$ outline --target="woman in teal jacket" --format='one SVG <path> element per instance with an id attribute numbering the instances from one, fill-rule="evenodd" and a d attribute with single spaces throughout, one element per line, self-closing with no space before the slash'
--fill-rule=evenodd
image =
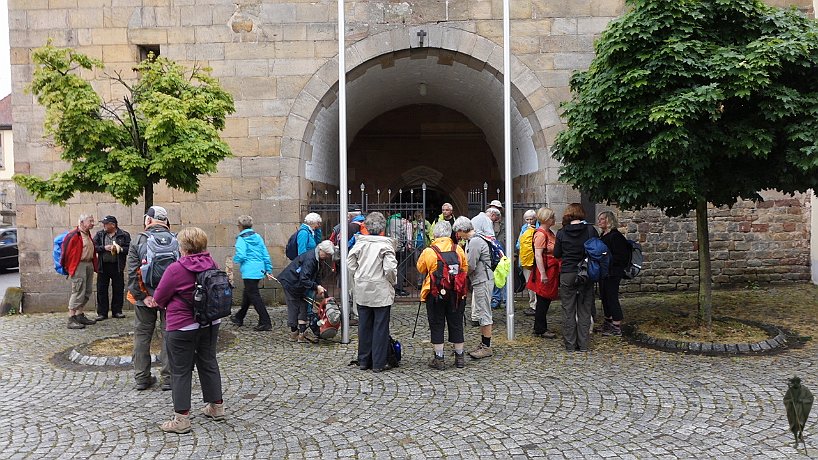
<path id="1" fill-rule="evenodd" d="M 268 331 L 272 329 L 271 320 L 259 292 L 259 283 L 262 278 L 272 279 L 272 265 L 269 253 L 261 236 L 252 230 L 253 222 L 251 216 L 243 215 L 238 218 L 238 225 L 240 232 L 236 239 L 235 247 L 236 251 L 233 261 L 239 265 L 243 281 L 243 290 L 241 307 L 239 311 L 230 318 L 232 323 L 237 326 L 242 326 L 251 302 L 259 316 L 259 323 L 253 330 L 260 331 Z"/>

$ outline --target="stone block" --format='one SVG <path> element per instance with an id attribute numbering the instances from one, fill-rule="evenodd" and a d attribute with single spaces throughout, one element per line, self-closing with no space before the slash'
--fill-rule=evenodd
<path id="1" fill-rule="evenodd" d="M 27 28 L 31 30 L 47 30 L 52 31 L 55 29 L 64 29 L 68 27 L 68 10 L 64 9 L 50 9 L 48 10 L 34 10 L 26 12 L 27 24 Z"/>
<path id="2" fill-rule="evenodd" d="M 104 19 L 103 10 L 100 8 L 81 9 L 71 10 L 68 13 L 68 25 L 72 28 L 99 28 L 104 27 Z"/>
<path id="3" fill-rule="evenodd" d="M 594 53 L 554 53 L 553 56 L 555 69 L 560 69 L 583 70 L 588 68 L 594 57 Z"/>
<path id="4" fill-rule="evenodd" d="M 326 4 L 320 3 L 299 3 L 295 5 L 295 22 L 303 22 L 314 23 L 329 22 L 330 19 L 336 17 L 335 8 L 328 7 Z"/>
<path id="5" fill-rule="evenodd" d="M 130 63 L 133 67 L 133 63 L 137 61 L 137 51 L 136 47 L 129 45 L 106 45 L 99 47 L 102 52 L 102 58 L 106 65 L 109 63 Z"/>
<path id="6" fill-rule="evenodd" d="M 564 1 L 556 2 L 548 0 L 532 0 L 532 14 L 535 17 L 586 17 L 591 16 L 591 0 L 584 0 Z"/>
<path id="7" fill-rule="evenodd" d="M 91 43 L 97 45 L 116 45 L 129 43 L 128 38 L 129 36 L 134 37 L 133 33 L 138 31 L 128 31 L 128 29 L 122 28 L 104 28 L 102 29 L 91 29 Z M 157 44 L 166 43 L 166 40 L 161 42 L 149 41 L 141 41 L 134 38 L 130 43 L 145 44 Z"/>
<path id="8" fill-rule="evenodd" d="M 75 226 L 77 221 L 71 221 L 69 217 L 69 210 L 66 206 L 46 205 L 43 204 L 35 206 L 35 213 L 36 225 L 38 228 L 53 227 L 62 227 L 69 228 Z"/>
<path id="9" fill-rule="evenodd" d="M 266 23 L 292 23 L 296 22 L 296 5 L 291 3 L 285 4 L 280 3 L 278 4 L 265 4 L 261 5 L 260 18 Z M 329 7 L 322 5 L 325 9 Z"/>
<path id="10" fill-rule="evenodd" d="M 579 17 L 577 20 L 577 33 L 581 35 L 585 34 L 592 35 L 597 35 L 604 31 L 608 24 L 613 18 L 611 17 Z"/>
<path id="11" fill-rule="evenodd" d="M 254 156 L 258 154 L 258 142 L 257 138 L 246 137 L 242 138 L 231 138 L 223 139 L 229 145 L 233 155 L 239 157 Z"/>
<path id="12" fill-rule="evenodd" d="M 315 56 L 315 46 L 313 41 L 279 41 L 274 43 L 275 51 L 275 57 L 280 59 L 301 58 L 311 58 Z"/>

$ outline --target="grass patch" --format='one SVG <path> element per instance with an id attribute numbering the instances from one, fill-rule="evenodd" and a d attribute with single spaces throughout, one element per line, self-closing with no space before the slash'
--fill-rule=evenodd
<path id="1" fill-rule="evenodd" d="M 90 356 L 109 357 L 132 356 L 133 352 L 133 344 L 134 338 L 132 334 L 102 339 L 92 342 L 88 347 L 88 353 Z M 151 342 L 151 354 L 159 354 L 161 351 L 161 340 L 155 337 Z"/>
<path id="2" fill-rule="evenodd" d="M 687 342 L 709 342 L 726 344 L 741 343 L 756 343 L 770 338 L 768 334 L 762 329 L 733 320 L 713 320 L 711 329 L 698 324 L 694 318 L 671 314 L 667 314 L 637 324 L 639 331 L 656 338 Z"/>

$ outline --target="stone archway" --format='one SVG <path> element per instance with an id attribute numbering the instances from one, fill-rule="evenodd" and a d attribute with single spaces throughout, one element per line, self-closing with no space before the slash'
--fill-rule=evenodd
<path id="1" fill-rule="evenodd" d="M 466 114 L 483 130 L 495 156 L 502 158 L 502 124 L 496 121 L 502 119 L 502 46 L 476 34 L 443 25 L 426 25 L 419 27 L 403 27 L 369 37 L 347 48 L 348 137 L 351 141 L 357 132 L 372 118 L 388 110 L 405 105 L 430 100 Z M 314 183 L 337 184 L 337 118 L 337 59 L 332 59 L 316 72 L 294 103 L 285 127 L 281 153 L 284 157 L 300 158 L 302 184 Z M 560 123 L 556 104 L 551 101 L 536 75 L 520 60 L 512 56 L 511 62 L 512 72 L 513 123 L 512 128 L 512 176 L 540 186 L 540 198 L 545 198 L 545 187 L 548 170 L 558 166 L 550 157 L 546 140 L 554 137 Z M 424 69 L 435 69 L 434 76 L 443 76 L 445 85 L 433 84 L 430 75 L 412 74 L 412 68 L 417 69 L 421 60 L 427 64 Z M 412 39 L 421 28 L 428 34 L 428 47 L 412 47 Z M 299 196 L 306 199 L 309 189 L 303 186 Z M 421 82 L 426 84 L 425 96 L 419 88 Z"/>

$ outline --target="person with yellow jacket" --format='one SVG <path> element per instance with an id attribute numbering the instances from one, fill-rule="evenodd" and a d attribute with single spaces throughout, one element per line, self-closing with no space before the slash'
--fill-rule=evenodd
<path id="1" fill-rule="evenodd" d="M 449 342 L 454 344 L 455 352 L 455 365 L 459 368 L 465 367 L 464 344 L 464 303 L 451 301 L 446 299 L 438 299 L 431 295 L 430 276 L 426 276 L 422 287 L 420 296 L 421 300 L 426 302 L 431 341 L 434 347 L 434 355 L 429 362 L 429 367 L 439 370 L 445 370 L 444 355 L 444 330 L 447 324 Z M 418 258 L 417 266 L 418 272 L 424 275 L 428 275 L 437 269 L 439 259 L 434 247 L 443 255 L 448 252 L 455 252 L 459 261 L 459 270 L 468 273 L 468 263 L 464 250 L 451 239 L 452 229 L 451 224 L 445 220 L 435 223 L 432 230 L 434 238 L 429 247 L 425 248 Z"/>

